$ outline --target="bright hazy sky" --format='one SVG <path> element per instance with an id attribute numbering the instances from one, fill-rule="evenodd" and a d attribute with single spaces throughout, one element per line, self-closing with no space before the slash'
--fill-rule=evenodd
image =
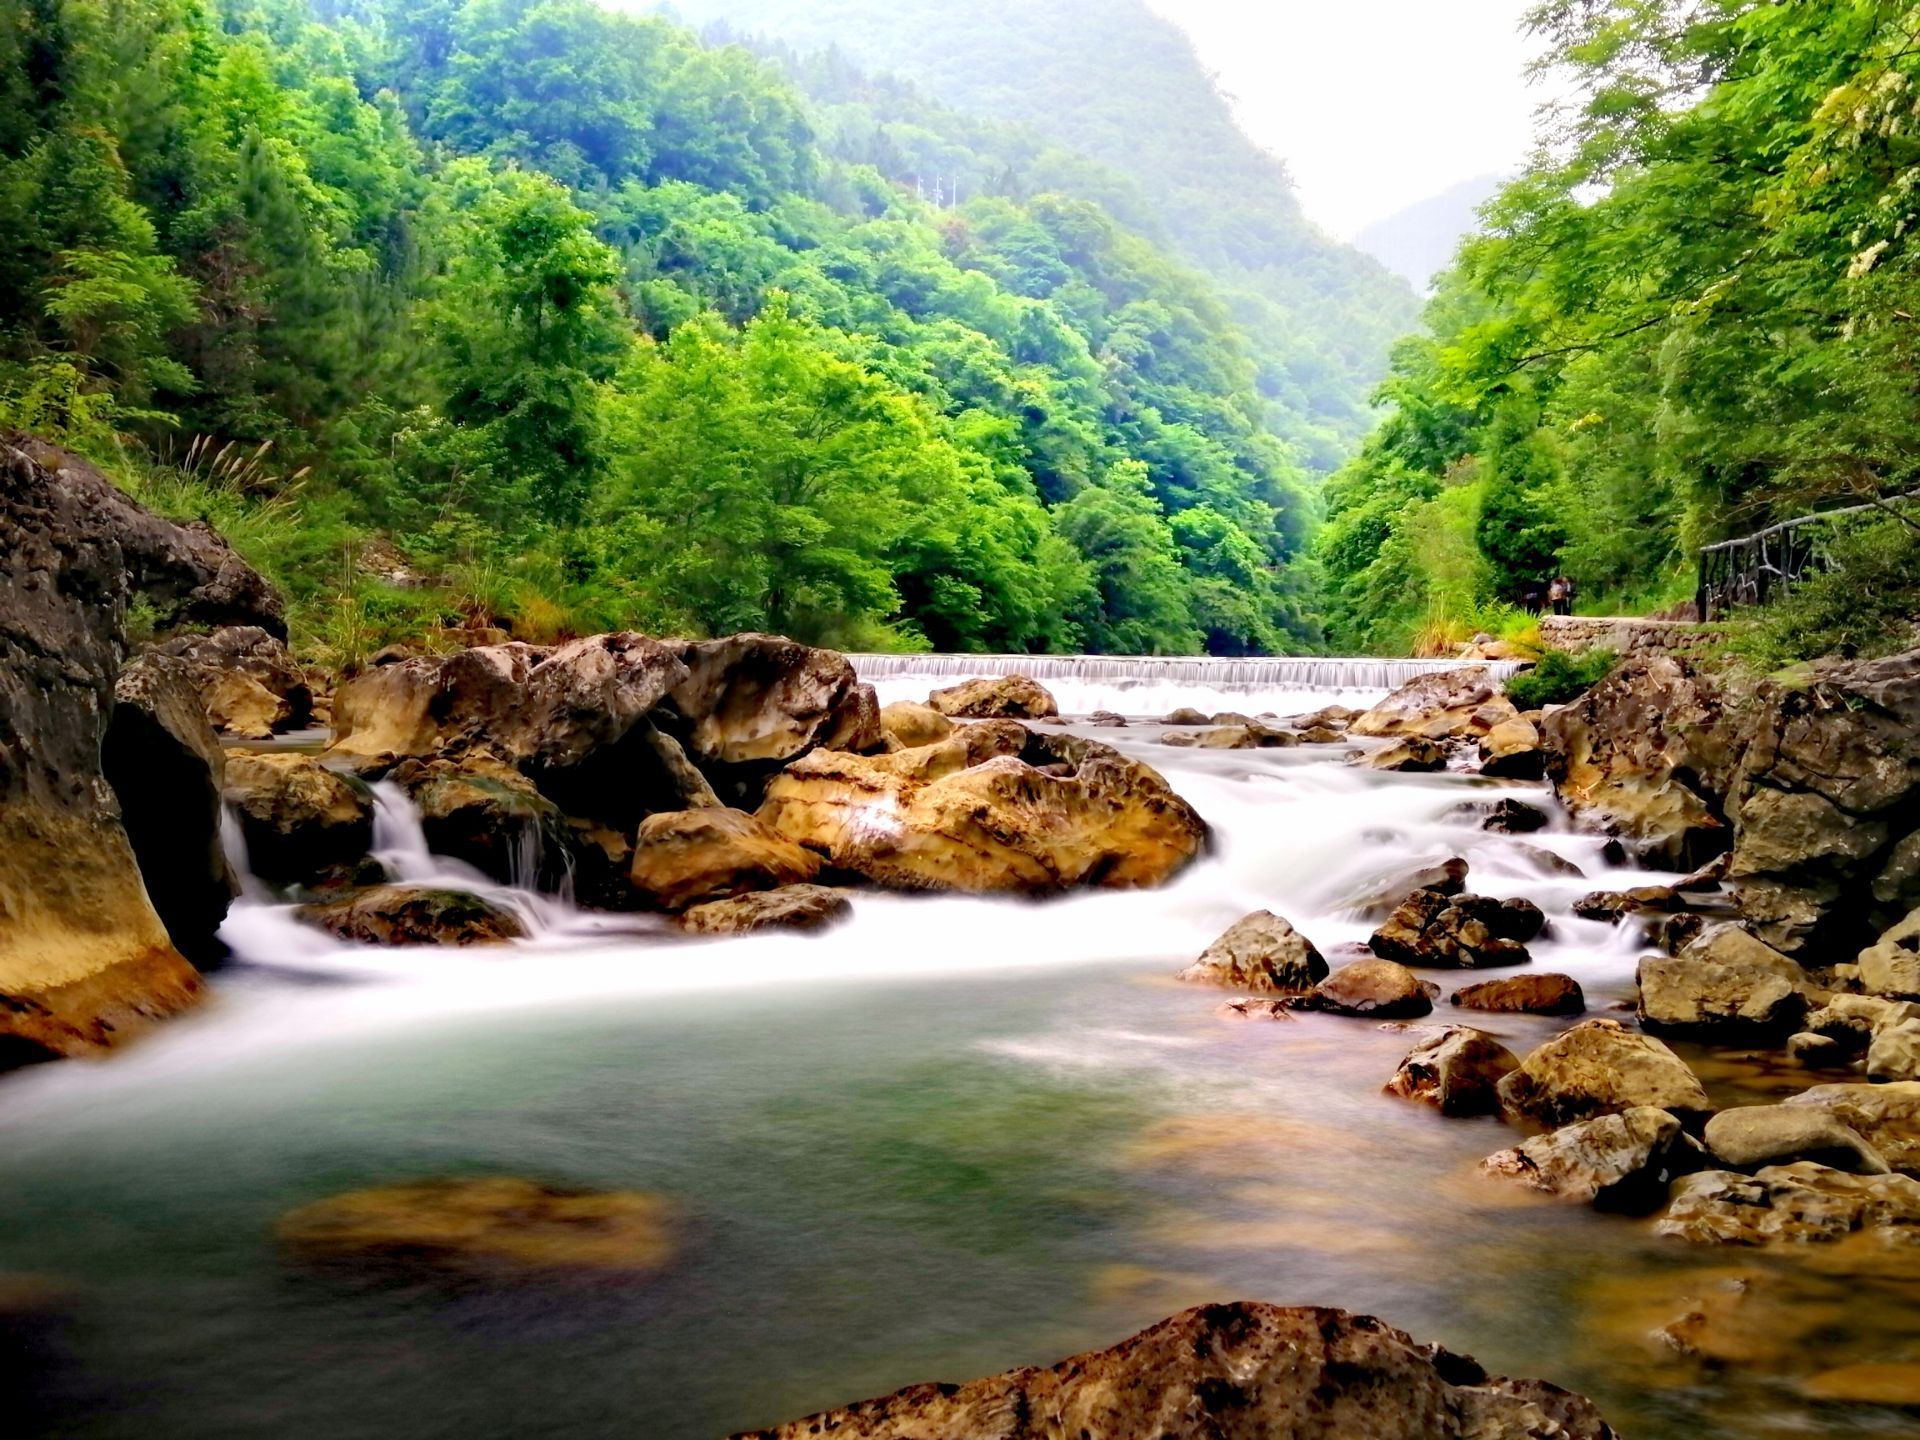
<path id="1" fill-rule="evenodd" d="M 1287 160 L 1309 215 L 1334 234 L 1349 238 L 1364 226 L 1474 176 L 1515 171 L 1529 149 L 1532 114 L 1544 94 L 1523 77 L 1530 50 L 1516 25 L 1532 0 L 1147 0 L 1152 7 L 1187 30 L 1206 64 L 1236 101 L 1240 121 L 1252 138 Z"/>

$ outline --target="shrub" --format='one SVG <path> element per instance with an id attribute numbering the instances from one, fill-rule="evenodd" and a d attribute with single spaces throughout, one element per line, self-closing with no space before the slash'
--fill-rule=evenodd
<path id="1" fill-rule="evenodd" d="M 1802 579 L 1769 605 L 1738 618 L 1731 648 L 1751 665 L 1765 671 L 1828 655 L 1869 658 L 1903 650 L 1916 644 L 1916 621 L 1920 619 L 1920 530 L 1901 518 L 1877 518 L 1837 530 L 1823 547 L 1825 568 Z"/>
<path id="2" fill-rule="evenodd" d="M 1567 703 L 1586 691 L 1612 671 L 1620 658 L 1611 649 L 1594 649 L 1578 655 L 1562 650 L 1548 650 L 1531 670 L 1514 675 L 1506 684 L 1506 694 L 1521 711 L 1538 709 L 1546 705 Z"/>

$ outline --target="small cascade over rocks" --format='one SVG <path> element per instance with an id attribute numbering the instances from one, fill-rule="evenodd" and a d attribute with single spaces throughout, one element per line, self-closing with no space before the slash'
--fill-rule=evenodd
<path id="1" fill-rule="evenodd" d="M 1206 711 L 1231 710 L 1283 714 L 1303 712 L 1344 697 L 1361 697 L 1367 701 L 1423 675 L 1459 669 L 1460 660 L 1311 657 L 1151 657 L 1086 655 L 850 654 L 860 680 L 874 686 L 883 704 L 906 700 L 924 701 L 930 691 L 970 679 L 1026 675 L 1053 692 L 1063 713 L 1084 715 L 1103 710 L 1134 716 L 1158 716 L 1184 705 Z M 1494 680 L 1503 680 L 1520 667 L 1513 662 L 1478 662 Z"/>

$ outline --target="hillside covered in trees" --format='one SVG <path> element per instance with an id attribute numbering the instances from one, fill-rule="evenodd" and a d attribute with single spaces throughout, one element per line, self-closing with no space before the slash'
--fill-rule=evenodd
<path id="1" fill-rule="evenodd" d="M 1866 518 L 1819 528 L 1828 569 L 1759 621 L 1751 643 L 1768 663 L 1831 651 L 1858 653 L 1906 645 L 1920 607 L 1920 529 L 1914 510 L 1885 503 L 1919 485 L 1920 253 L 1915 252 L 1920 156 L 1912 6 L 1880 0 L 1802 6 L 1741 0 L 1547 0 L 1529 16 L 1549 64 L 1575 88 L 1527 171 L 1492 201 L 1485 233 L 1467 242 L 1426 312 L 1428 333 L 1401 345 L 1385 393 L 1394 411 L 1328 487 L 1329 524 L 1320 539 L 1334 644 L 1389 651 L 1499 625 L 1531 584 L 1570 574 L 1597 611 L 1651 610 L 1692 595 L 1695 547 L 1810 511 L 1865 503 Z"/>
<path id="2" fill-rule="evenodd" d="M 1133 228 L 1162 240 L 1212 278 L 1250 340 L 1276 426 L 1316 468 L 1333 468 L 1373 422 L 1369 401 L 1393 341 L 1413 326 L 1418 311 L 1411 289 L 1375 259 L 1318 231 L 1299 206 L 1283 161 L 1257 147 L 1241 130 L 1183 33 L 1140 0 L 659 0 L 666 8 L 726 35 L 768 36 L 785 43 L 810 74 L 856 66 L 913 81 L 935 100 L 971 115 L 1019 125 L 1054 151 L 1015 150 L 985 172 L 940 143 L 942 126 L 901 106 L 897 88 L 824 84 L 817 92 L 839 103 L 833 129 L 840 144 L 866 148 L 880 167 L 917 175 L 928 185 L 959 178 L 965 195 L 986 186 L 1048 188 L 1098 199 Z"/>
<path id="3" fill-rule="evenodd" d="M 1214 288 L 1085 192 L 1022 182 L 930 199 L 826 135 L 834 106 L 812 101 L 778 65 L 654 18 L 577 1 L 15 0 L 0 38 L 0 425 L 48 432 L 111 462 L 135 492 L 173 514 L 208 518 L 290 591 L 303 643 L 340 660 L 439 625 L 504 623 L 527 638 L 616 627 L 703 634 L 762 627 L 841 646 L 1238 652 L 1298 647 L 1314 637 L 1300 557 L 1314 519 L 1302 468 L 1269 426 L 1286 404 Z M 976 142 L 1004 168 L 1000 135 L 922 108 L 955 149 Z"/>

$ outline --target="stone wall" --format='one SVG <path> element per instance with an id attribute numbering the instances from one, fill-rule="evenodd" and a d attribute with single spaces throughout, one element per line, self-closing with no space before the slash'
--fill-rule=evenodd
<path id="1" fill-rule="evenodd" d="M 1626 658 L 1660 653 L 1686 655 L 1721 642 L 1727 633 L 1723 627 L 1682 621 L 1618 617 L 1546 616 L 1540 622 L 1540 636 L 1544 647 L 1579 653 L 1595 648 L 1610 648 Z"/>

